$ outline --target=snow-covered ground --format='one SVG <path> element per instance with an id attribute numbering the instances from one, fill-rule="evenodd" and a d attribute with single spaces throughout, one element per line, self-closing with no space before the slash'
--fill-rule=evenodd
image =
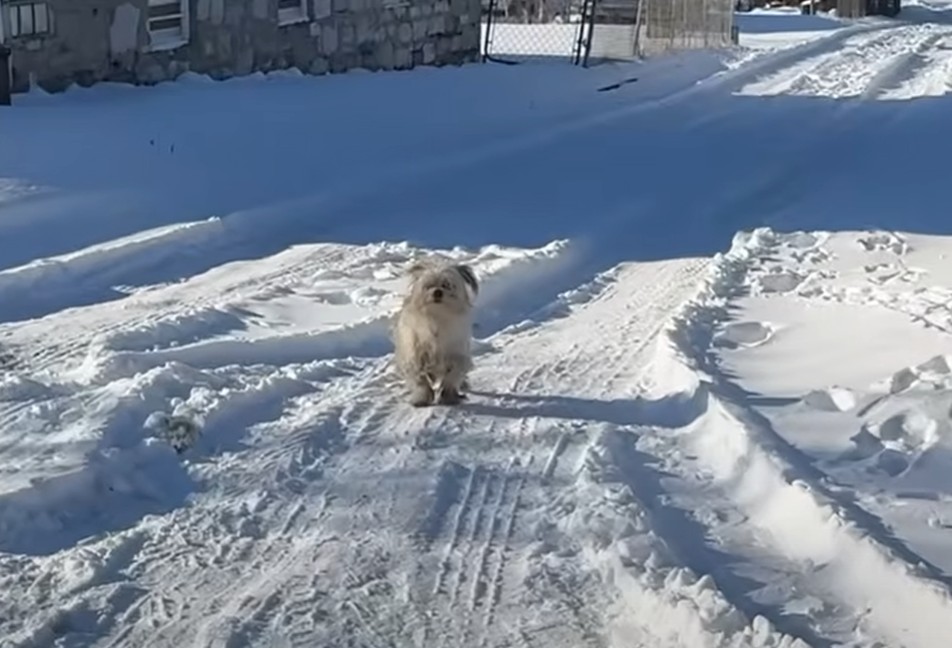
<path id="1" fill-rule="evenodd" d="M 948 648 L 952 637 L 952 228 L 948 210 L 952 15 L 939 5 L 913 4 L 898 19 L 849 22 L 779 12 L 739 16 L 743 47 L 727 53 L 698 52 L 586 70 L 563 64 L 499 65 L 311 78 L 287 73 L 214 83 L 193 77 L 151 88 L 104 86 L 52 96 L 20 95 L 0 119 L 0 647 L 163 646 L 757 647 Z M 412 409 L 391 372 L 388 322 L 406 286 L 403 271 L 413 259 L 434 253 L 472 264 L 480 278 L 472 394 L 457 408 Z M 168 442 L 170 420 L 198 432 L 180 454 Z"/>

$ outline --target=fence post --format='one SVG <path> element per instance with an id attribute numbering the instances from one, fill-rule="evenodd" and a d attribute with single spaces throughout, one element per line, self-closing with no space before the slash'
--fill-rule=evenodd
<path id="1" fill-rule="evenodd" d="M 680 28 L 681 35 L 680 42 L 676 45 L 679 48 L 689 47 L 693 40 L 693 36 L 690 32 L 690 22 L 688 10 L 688 0 L 681 0 L 680 6 L 681 12 L 679 29 Z"/>
<path id="2" fill-rule="evenodd" d="M 598 0 L 591 0 L 590 5 L 590 18 L 588 22 L 588 32 L 586 41 L 584 45 L 584 55 L 582 63 L 582 66 L 587 68 L 592 45 L 595 20 L 595 16 Z"/>
<path id="3" fill-rule="evenodd" d="M 485 33 L 483 40 L 483 51 L 481 56 L 481 60 L 484 64 L 489 58 L 491 42 L 491 33 L 493 26 L 492 20 L 496 5 L 496 0 L 489 0 L 486 21 Z"/>
<path id="4" fill-rule="evenodd" d="M 632 55 L 637 58 L 641 58 L 640 41 L 640 36 L 643 22 L 642 15 L 645 3 L 648 0 L 637 0 L 637 4 L 635 20 L 635 29 Z"/>
<path id="5" fill-rule="evenodd" d="M 0 106 L 8 106 L 12 105 L 12 81 L 10 71 L 10 60 L 11 50 L 0 43 Z"/>
<path id="6" fill-rule="evenodd" d="M 710 43 L 709 37 L 710 31 L 710 11 L 708 5 L 708 0 L 703 0 L 701 11 L 701 14 L 698 27 L 703 30 L 703 45 L 705 49 L 709 47 Z"/>

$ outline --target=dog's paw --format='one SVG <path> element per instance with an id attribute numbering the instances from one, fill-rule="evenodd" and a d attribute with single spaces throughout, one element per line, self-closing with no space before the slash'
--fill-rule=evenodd
<path id="1" fill-rule="evenodd" d="M 424 407 L 433 404 L 434 393 L 429 387 L 423 386 L 419 386 L 413 390 L 409 400 L 410 404 L 415 407 Z"/>
<path id="2" fill-rule="evenodd" d="M 440 394 L 439 399 L 439 403 L 443 405 L 456 405 L 461 403 L 463 399 L 462 393 L 454 389 L 444 389 Z"/>

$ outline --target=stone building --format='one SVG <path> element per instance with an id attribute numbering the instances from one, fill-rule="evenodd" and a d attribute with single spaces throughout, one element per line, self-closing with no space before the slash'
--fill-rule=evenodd
<path id="1" fill-rule="evenodd" d="M 376 70 L 405 69 L 420 65 L 458 64 L 479 59 L 480 0 L 0 0 L 0 42 L 10 49 L 14 91 L 24 91 L 32 82 L 49 91 L 61 90 L 73 83 L 88 85 L 104 80 L 137 83 L 152 83 L 173 78 L 188 70 L 218 78 L 293 67 L 315 74 L 361 68 Z"/>

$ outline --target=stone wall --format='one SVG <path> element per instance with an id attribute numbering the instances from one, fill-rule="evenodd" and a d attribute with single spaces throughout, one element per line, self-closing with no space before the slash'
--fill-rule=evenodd
<path id="1" fill-rule="evenodd" d="M 85 86 L 104 80 L 137 83 L 155 83 L 191 70 L 218 78 L 295 67 L 306 73 L 320 74 L 358 68 L 374 70 L 406 69 L 420 65 L 446 65 L 475 61 L 479 59 L 480 0 L 306 0 L 306 14 L 293 24 L 279 24 L 277 0 L 188 0 L 189 32 L 187 41 L 174 47 L 156 48 L 147 29 L 147 0 L 48 0 L 54 19 L 52 34 L 4 39 L 13 52 L 14 91 L 24 91 L 32 81 L 49 91 L 61 90 L 74 82 Z M 11 0 L 3 0 L 5 13 Z"/>

